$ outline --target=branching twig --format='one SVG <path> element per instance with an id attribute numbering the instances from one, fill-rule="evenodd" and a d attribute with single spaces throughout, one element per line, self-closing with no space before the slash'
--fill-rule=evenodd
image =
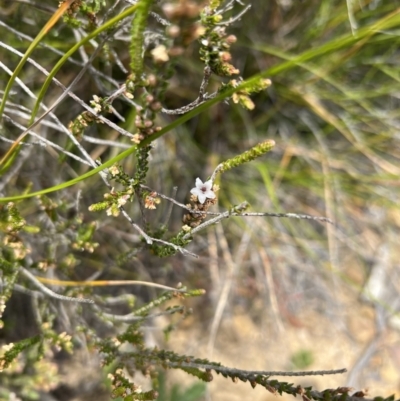
<path id="1" fill-rule="evenodd" d="M 61 295 L 54 292 L 47 287 L 42 284 L 37 278 L 26 269 L 20 266 L 19 270 L 22 274 L 32 282 L 35 286 L 39 288 L 42 292 L 50 297 L 63 301 L 74 302 L 94 304 L 94 301 L 90 299 L 69 297 Z"/>
<path id="2" fill-rule="evenodd" d="M 258 213 L 256 212 L 243 212 L 245 213 L 236 214 L 238 213 L 233 213 L 230 215 L 234 216 L 253 217 L 251 216 L 258 217 L 268 217 L 289 218 L 302 219 L 320 221 L 329 223 L 333 225 L 335 225 L 335 223 L 330 219 L 326 217 L 315 216 L 302 214 L 290 213 L 284 213 L 262 212 Z"/>
<path id="3" fill-rule="evenodd" d="M 187 113 L 206 101 L 213 98 L 217 95 L 217 92 L 212 93 L 214 94 L 209 95 L 204 91 L 208 85 L 209 80 L 211 76 L 211 70 L 209 66 L 204 67 L 204 73 L 202 82 L 200 86 L 198 98 L 192 102 L 187 105 L 177 109 L 171 110 L 163 108 L 161 110 L 163 113 L 172 115 L 183 114 Z"/>
<path id="4" fill-rule="evenodd" d="M 40 282 L 45 283 L 52 285 L 67 287 L 84 287 L 121 286 L 119 285 L 128 286 L 142 286 L 162 289 L 167 291 L 180 292 L 184 293 L 188 291 L 186 287 L 176 288 L 156 283 L 144 281 L 136 280 L 95 280 L 75 281 L 44 278 L 46 277 L 41 277 L 37 278 Z"/>
<path id="5" fill-rule="evenodd" d="M 181 254 L 191 256 L 197 258 L 199 258 L 200 257 L 196 254 L 189 251 L 184 248 L 169 242 L 160 239 L 154 238 L 151 239 L 155 242 L 163 243 L 161 244 L 171 247 L 177 251 L 179 251 Z"/>
<path id="6" fill-rule="evenodd" d="M 140 233 L 144 238 L 145 239 L 147 244 L 150 245 L 154 243 L 152 242 L 158 242 L 168 246 L 183 254 L 189 255 L 198 258 L 198 255 L 195 254 L 179 246 L 164 240 L 150 237 L 142 228 L 135 223 L 133 221 L 131 218 L 122 206 L 119 208 L 121 212 L 130 223 L 134 229 Z"/>
<path id="7" fill-rule="evenodd" d="M 145 239 L 147 244 L 151 245 L 153 243 L 153 239 L 144 232 L 141 227 L 134 223 L 132 219 L 122 206 L 120 206 L 119 209 L 124 216 L 129 222 L 135 230 L 139 232 L 144 238 Z"/>
<path id="8" fill-rule="evenodd" d="M 183 236 L 183 240 L 187 240 L 188 239 L 194 234 L 202 230 L 210 225 L 216 224 L 223 219 L 226 218 L 230 217 L 232 215 L 241 215 L 241 211 L 246 209 L 248 206 L 248 202 L 244 202 L 229 210 L 218 215 L 218 216 L 203 223 L 193 229 L 187 234 Z"/>
<path id="9" fill-rule="evenodd" d="M 220 163 L 215 169 L 212 174 L 210 179 L 213 183 L 215 180 L 216 176 L 220 171 L 223 167 L 223 163 Z"/>
<path id="10" fill-rule="evenodd" d="M 223 22 L 216 23 L 216 25 L 223 25 L 227 26 L 240 19 L 251 7 L 251 5 L 249 4 L 241 11 L 235 16 L 226 21 L 221 21 Z"/>
<path id="11" fill-rule="evenodd" d="M 82 138 L 85 142 L 92 143 L 100 145 L 109 146 L 118 148 L 127 149 L 131 147 L 131 145 L 117 142 L 115 141 L 98 138 L 90 137 L 92 136 L 83 135 Z"/>
<path id="12" fill-rule="evenodd" d="M 132 313 L 125 315 L 118 315 L 106 313 L 99 311 L 104 318 L 119 322 L 129 323 L 137 321 L 142 321 L 151 319 L 157 317 L 162 316 L 171 315 L 175 313 L 181 312 L 185 310 L 185 307 L 181 306 L 176 306 L 178 307 L 171 308 L 165 311 L 156 313 L 150 315 L 144 316 L 139 316 L 134 313 Z"/>
<path id="13" fill-rule="evenodd" d="M 170 362 L 170 366 L 177 367 L 181 366 L 186 367 L 190 367 L 202 369 L 206 369 L 215 370 L 217 373 L 228 374 L 232 376 L 242 377 L 248 380 L 253 380 L 257 376 L 265 376 L 269 377 L 274 376 L 318 376 L 340 374 L 346 373 L 347 369 L 326 370 L 308 371 L 293 372 L 279 371 L 246 371 L 238 369 L 225 367 L 221 366 L 217 366 L 212 364 L 206 364 L 187 362 Z"/>

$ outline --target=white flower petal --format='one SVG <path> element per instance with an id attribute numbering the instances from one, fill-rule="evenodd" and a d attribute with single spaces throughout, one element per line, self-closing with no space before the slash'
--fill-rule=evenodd
<path id="1" fill-rule="evenodd" d="M 208 192 L 210 189 L 211 191 L 213 183 L 211 182 L 213 181 L 209 180 L 205 182 L 204 181 L 203 186 L 205 186 Z"/>
<path id="2" fill-rule="evenodd" d="M 202 204 L 204 204 L 205 201 L 207 197 L 206 194 L 199 192 L 201 193 L 197 194 L 199 202 Z"/>
<path id="3" fill-rule="evenodd" d="M 205 194 L 207 198 L 211 198 L 212 199 L 216 198 L 216 196 L 214 192 L 210 190 L 205 193 Z"/>

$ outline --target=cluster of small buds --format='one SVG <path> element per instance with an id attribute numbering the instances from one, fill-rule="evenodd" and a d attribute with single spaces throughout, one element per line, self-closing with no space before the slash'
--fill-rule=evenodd
<path id="1" fill-rule="evenodd" d="M 127 98 L 132 99 L 134 98 L 135 84 L 134 78 L 134 74 L 133 73 L 129 75 L 125 83 L 125 90 L 124 94 Z"/>
<path id="2" fill-rule="evenodd" d="M 23 260 L 31 251 L 30 249 L 26 247 L 19 237 L 20 236 L 14 235 L 5 235 L 2 241 L 2 244 L 4 247 L 9 253 L 10 258 L 15 261 Z"/>
<path id="3" fill-rule="evenodd" d="M 66 12 L 69 16 L 74 16 L 74 14 L 78 12 L 82 4 L 82 0 L 76 0 L 72 2 Z M 59 6 L 60 6 L 66 1 L 60 1 Z"/>
<path id="4" fill-rule="evenodd" d="M 110 373 L 109 372 L 108 377 L 112 382 L 112 388 L 113 386 L 112 394 L 112 398 L 122 397 L 126 397 L 136 391 L 140 392 L 141 391 L 140 387 L 135 385 L 135 384 L 130 382 L 129 378 L 127 378 L 123 369 L 118 368 L 114 374 Z"/>
<path id="5" fill-rule="evenodd" d="M 169 20 L 174 21 L 185 19 L 189 19 L 194 18 L 198 16 L 201 10 L 201 6 L 195 2 L 190 0 L 183 0 L 173 3 L 171 2 L 165 3 L 162 8 L 164 13 Z"/>
<path id="6" fill-rule="evenodd" d="M 37 269 L 43 272 L 47 272 L 50 269 L 54 269 L 56 266 L 52 260 L 44 259 L 36 264 Z"/>
<path id="7" fill-rule="evenodd" d="M 234 74 L 239 74 L 239 70 L 231 64 L 229 62 L 232 58 L 229 50 L 231 45 L 236 42 L 237 38 L 233 35 L 227 35 L 225 27 L 218 25 L 222 18 L 222 15 L 218 13 L 216 7 L 205 7 L 205 8 L 201 15 L 201 20 L 202 24 L 205 28 L 204 34 L 200 36 L 200 42 L 201 46 L 200 51 L 200 57 L 211 69 L 216 74 L 222 76 L 230 76 Z"/>
<path id="8" fill-rule="evenodd" d="M 115 191 L 112 189 L 110 193 L 104 194 L 104 201 L 93 204 L 88 207 L 89 211 L 101 211 L 106 209 L 107 215 L 115 217 L 119 216 L 120 212 L 120 208 L 125 205 L 129 200 L 130 202 L 134 191 L 132 188 L 129 188 L 125 191 Z"/>
<path id="9" fill-rule="evenodd" d="M 132 187 L 131 186 L 133 182 L 132 178 L 127 174 L 124 171 L 122 166 L 117 164 L 113 164 L 108 170 L 108 172 L 111 177 L 111 179 L 113 179 L 121 184 L 126 188 Z"/>
<path id="10" fill-rule="evenodd" d="M 124 190 L 120 191 L 115 191 L 113 187 L 110 193 L 104 194 L 104 201 L 103 201 L 90 205 L 89 211 L 99 211 L 106 210 L 107 215 L 117 217 L 120 213 L 120 208 L 125 205 L 128 201 L 132 201 L 133 197 L 134 191 L 133 185 L 134 181 L 129 175 L 125 173 L 121 165 L 115 164 L 108 169 L 108 172 L 112 179 L 124 186 Z"/>
<path id="11" fill-rule="evenodd" d="M 74 27 L 82 27 L 83 19 L 77 17 L 78 12 L 82 14 L 87 18 L 88 22 L 85 27 L 85 31 L 92 32 L 98 25 L 98 20 L 96 15 L 106 4 L 104 0 L 97 1 L 99 0 L 89 2 L 81 0 L 73 0 L 66 12 L 64 16 L 64 22 L 68 23 Z M 62 1 L 61 0 L 60 5 L 66 1 Z"/>
<path id="12" fill-rule="evenodd" d="M 69 122 L 68 128 L 75 137 L 79 140 L 82 138 L 84 130 L 89 126 L 95 123 L 103 123 L 96 115 L 103 113 L 111 113 L 112 109 L 110 104 L 108 104 L 106 100 L 98 97 L 97 95 L 93 95 L 93 100 L 89 102 L 93 109 L 93 113 L 86 111 L 82 113 L 73 121 Z"/>
<path id="13" fill-rule="evenodd" d="M 67 23 L 71 25 L 76 28 L 81 26 L 81 22 L 77 19 L 77 14 L 79 11 L 82 5 L 83 1 L 81 0 L 75 0 L 70 4 L 63 17 L 65 23 Z M 64 2 L 66 1 L 60 1 L 59 4 L 59 8 Z"/>
<path id="14" fill-rule="evenodd" d="M 191 190 L 191 194 L 190 202 L 192 203 L 185 205 L 194 211 L 184 215 L 182 220 L 185 226 L 193 228 L 198 226 L 206 217 L 206 213 L 209 209 L 209 208 L 217 203 L 217 198 L 215 192 L 219 191 L 219 186 L 212 183 L 212 181 L 210 180 L 203 183 L 198 177 L 196 180 L 196 186 Z M 205 212 L 203 213 L 197 213 L 199 212 Z"/>
<path id="15" fill-rule="evenodd" d="M 89 253 L 93 253 L 95 249 L 99 246 L 99 243 L 94 242 L 90 241 L 85 241 L 81 239 L 77 239 L 79 240 L 74 241 L 71 245 L 72 248 L 78 250 L 82 252 L 85 251 Z"/>
<path id="16" fill-rule="evenodd" d="M 127 79 L 125 83 L 125 89 L 126 91 L 131 93 L 133 99 L 134 91 L 140 88 L 145 88 L 149 89 L 151 88 L 155 88 L 159 82 L 156 75 L 151 73 L 146 76 L 147 77 L 142 76 L 140 80 L 136 79 L 136 75 L 132 72 L 127 78 Z"/>
<path id="17" fill-rule="evenodd" d="M 109 104 L 107 100 L 96 95 L 93 95 L 93 100 L 90 101 L 90 104 L 96 113 L 98 114 L 102 112 L 109 113 L 113 112 L 112 111 L 111 105 Z"/>
<path id="18" fill-rule="evenodd" d="M 164 4 L 162 8 L 165 15 L 172 24 L 166 28 L 166 36 L 175 40 L 174 41 L 172 46 L 168 51 L 168 55 L 171 57 L 175 57 L 180 55 L 184 52 L 184 48 L 197 39 L 205 33 L 205 29 L 197 20 L 198 17 L 202 9 L 201 5 L 189 0 L 173 3 L 171 2 Z"/>
<path id="19" fill-rule="evenodd" d="M 119 165 L 115 164 L 114 165 L 110 167 L 108 171 L 109 171 L 110 175 L 113 177 L 115 177 L 120 174 L 121 168 Z"/>
<path id="20" fill-rule="evenodd" d="M 121 369 L 117 369 L 114 374 L 110 373 L 108 375 L 108 379 L 110 379 L 112 383 L 113 390 L 112 391 L 112 398 L 122 398 L 126 400 L 132 400 L 148 401 L 154 400 L 159 397 L 158 391 L 152 390 L 145 392 L 142 390 L 141 386 L 135 384 L 130 381 L 130 379 L 125 371 Z"/>
<path id="21" fill-rule="evenodd" d="M 73 349 L 72 339 L 71 335 L 70 335 L 65 332 L 63 332 L 56 336 L 53 341 L 53 344 L 58 352 L 62 350 L 62 349 L 71 354 Z"/>
<path id="22" fill-rule="evenodd" d="M 95 117 L 94 115 L 86 111 L 81 114 L 73 121 L 69 122 L 68 128 L 72 133 L 78 140 L 81 140 L 84 131 L 86 127 L 93 124 Z"/>
<path id="23" fill-rule="evenodd" d="M 233 103 L 239 104 L 243 107 L 249 110 L 253 110 L 255 106 L 249 95 L 253 93 L 259 92 L 269 87 L 272 83 L 270 79 L 260 79 L 257 83 L 244 89 L 236 91 L 232 96 Z M 231 80 L 227 86 L 236 88 L 242 82 L 235 80 Z"/>
<path id="24" fill-rule="evenodd" d="M 0 350 L 0 372 L 1 372 L 6 368 L 8 367 L 11 362 L 6 358 L 4 358 L 4 354 L 5 354 L 12 351 L 15 346 L 14 343 L 10 343 L 2 346 Z"/>
<path id="25" fill-rule="evenodd" d="M 160 131 L 161 127 L 155 125 L 154 121 L 156 113 L 162 109 L 162 104 L 154 95 L 141 88 L 142 93 L 141 100 L 141 106 L 136 109 L 137 113 L 135 117 L 135 125 L 139 132 L 133 135 L 132 141 L 138 144 L 148 136 Z M 144 87 L 153 88 L 157 83 L 157 78 L 152 74 L 140 83 Z M 133 96 L 132 89 L 129 93 Z M 132 81 L 130 85 L 132 87 Z"/>
<path id="26" fill-rule="evenodd" d="M 150 209 L 156 209 L 156 205 L 158 205 L 161 201 L 162 200 L 158 197 L 156 192 L 152 192 L 149 194 L 145 195 L 144 200 L 144 204 L 145 208 Z"/>

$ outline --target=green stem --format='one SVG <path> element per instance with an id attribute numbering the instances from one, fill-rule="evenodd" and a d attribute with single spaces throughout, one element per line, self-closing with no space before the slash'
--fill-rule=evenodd
<path id="1" fill-rule="evenodd" d="M 144 60 L 143 53 L 144 35 L 144 31 L 147 25 L 147 20 L 153 0 L 143 0 L 138 3 L 138 7 L 132 24 L 131 35 L 131 40 L 130 51 L 131 61 L 130 66 L 133 74 L 133 78 L 134 82 L 140 81 L 143 70 Z"/>

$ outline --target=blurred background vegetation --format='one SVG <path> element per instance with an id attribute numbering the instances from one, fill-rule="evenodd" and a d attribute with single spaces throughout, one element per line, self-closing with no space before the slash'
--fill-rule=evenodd
<path id="1" fill-rule="evenodd" d="M 102 200 L 107 189 L 98 175 L 44 198 L 32 198 L 17 203 L 19 211 L 29 226 L 40 228 L 40 234 L 24 233 L 28 238 L 30 267 L 40 268 L 42 277 L 70 280 L 143 280 L 171 286 L 181 282 L 190 288 L 205 288 L 207 295 L 187 302 L 194 314 L 183 321 L 165 344 L 162 328 L 170 323 L 167 316 L 154 321 L 147 328 L 148 341 L 181 352 L 220 361 L 225 365 L 252 370 L 291 370 L 348 368 L 347 375 L 300 380 L 301 384 L 321 388 L 349 386 L 358 390 L 368 388 L 370 396 L 400 394 L 400 137 L 399 88 L 400 0 L 288 0 L 242 1 L 224 14 L 224 20 L 236 17 L 248 4 L 252 6 L 226 30 L 238 38 L 232 46 L 232 62 L 244 79 L 269 70 L 272 86 L 252 97 L 255 108 L 249 111 L 232 102 L 220 102 L 155 141 L 146 182 L 152 189 L 186 203 L 196 178 L 207 179 L 219 163 L 269 138 L 277 143 L 271 153 L 220 176 L 217 210 L 222 211 L 246 200 L 251 204 L 251 211 L 306 214 L 330 217 L 337 225 L 304 220 L 257 217 L 233 217 L 196 235 L 188 249 L 201 257 L 197 260 L 180 254 L 164 260 L 150 254 L 126 219 L 88 212 L 89 205 Z M 81 342 L 75 355 L 53 352 L 33 374 L 24 363 L 9 376 L 0 376 L 1 397 L 12 400 L 10 390 L 23 399 L 70 400 L 109 399 L 104 377 L 93 354 L 88 357 Z M 48 146 L 27 146 L 0 179 L 0 191 L 3 197 L 49 188 L 83 174 L 90 168 Z M 11 74 L 28 46 L 58 7 L 58 1 L 0 0 L 0 88 L 3 92 Z M 205 65 L 199 58 L 199 42 L 179 36 L 171 39 L 180 52 L 156 73 L 165 80 L 163 107 L 174 110 L 197 99 Z M 126 80 L 129 73 L 129 29 L 111 36 L 73 92 L 88 104 L 94 95 L 107 96 Z M 274 396 L 261 388 L 251 389 L 248 384 L 234 384 L 217 377 L 207 388 L 197 387 L 184 375 L 175 374 L 162 395 L 162 399 L 267 399 Z M 7 304 L 0 340 L 4 345 L 38 333 L 35 301 L 23 291 L 23 280 Z M 82 26 L 74 29 L 65 21 L 58 22 L 31 57 L 48 72 L 85 33 L 88 16 L 81 14 Z M 37 95 L 46 77 L 28 62 L 14 85 L 4 113 L 25 128 L 34 102 L 22 87 L 23 83 Z M 133 144 L 106 125 L 96 124 L 85 131 L 82 144 L 93 159 L 106 161 Z M 94 39 L 68 59 L 56 76 L 67 87 L 99 44 Z M 167 3 L 197 10 L 173 21 L 185 33 L 207 2 L 177 1 L 156 1 L 152 10 L 168 20 Z M 139 304 L 155 298 L 155 289 L 122 286 L 91 290 L 109 295 L 134 294 Z M 124 121 L 113 115 L 107 118 L 134 133 L 135 107 L 119 98 L 112 104 Z M 79 153 L 55 124 L 40 124 L 36 133 L 75 154 Z M 67 97 L 54 112 L 65 127 L 84 110 L 76 101 Z M 4 117 L 0 147 L 2 155 L 23 130 Z M 155 211 L 146 211 L 150 229 L 156 230 L 170 210 L 164 199 Z M 145 36 L 150 44 L 165 33 L 165 27 L 152 15 Z M 99 2 L 98 20 L 135 2 Z M 172 234 L 180 230 L 183 211 L 174 206 L 167 228 Z M 63 91 L 52 84 L 43 101 L 49 107 Z M 66 316 L 57 329 L 78 325 L 80 320 L 59 306 Z M 136 162 L 133 155 L 122 162 L 125 172 L 134 175 Z M 159 112 L 156 123 L 163 127 L 177 118 Z M 214 92 L 225 79 L 212 75 L 207 92 Z M 127 204 L 128 214 L 141 225 L 139 207 Z"/>

